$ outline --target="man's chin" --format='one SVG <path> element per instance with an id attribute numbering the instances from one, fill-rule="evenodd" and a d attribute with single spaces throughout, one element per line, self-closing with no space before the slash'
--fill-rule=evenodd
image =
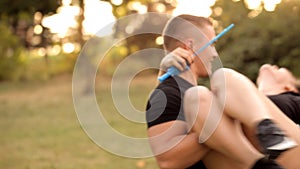
<path id="1" fill-rule="evenodd" d="M 210 76 L 211 74 L 212 76 L 212 70 L 211 66 L 206 66 L 210 68 L 202 69 L 200 72 L 200 77 L 205 78 Z"/>
<path id="2" fill-rule="evenodd" d="M 211 72 L 206 71 L 208 72 L 203 72 L 200 76 L 200 77 L 205 78 L 209 77 L 211 74 Z"/>

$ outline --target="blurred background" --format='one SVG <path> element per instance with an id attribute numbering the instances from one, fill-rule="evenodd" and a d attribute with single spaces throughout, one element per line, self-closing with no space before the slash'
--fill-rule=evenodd
<path id="1" fill-rule="evenodd" d="M 148 12 L 165 13 L 171 15 L 190 14 L 212 18 L 216 33 L 220 32 L 231 23 L 237 24 L 233 30 L 219 40 L 217 47 L 224 67 L 234 68 L 246 75 L 254 81 L 256 77 L 260 66 L 265 62 L 289 68 L 299 79 L 300 75 L 300 0 L 138 0 L 30 0 L 26 1 L 18 0 L 0 0 L 0 134 L 0 168 L 11 169 L 52 168 L 66 169 L 77 168 L 157 168 L 154 158 L 140 159 L 130 159 L 117 156 L 103 150 L 91 141 L 81 128 L 75 113 L 72 100 L 72 74 L 76 61 L 86 42 L 97 41 L 97 44 L 104 45 L 113 39 L 105 38 L 110 35 L 115 38 L 125 37 L 151 25 L 157 25 L 162 29 L 168 18 L 153 19 L 137 19 L 134 23 L 118 22 L 118 19 L 131 14 L 144 14 Z M 140 34 L 124 39 L 108 51 L 102 63 L 101 72 L 97 74 L 96 82 L 96 94 L 98 103 L 111 126 L 122 133 L 135 137 L 146 137 L 146 125 L 131 123 L 120 116 L 114 106 L 110 90 L 111 78 L 118 64 L 129 55 L 142 49 L 153 48 L 162 49 L 163 40 L 160 34 Z M 156 84 L 156 70 L 140 72 L 130 84 L 130 99 L 135 108 L 143 112 L 149 94 Z M 109 31 L 98 31 L 111 24 Z M 97 49 L 88 52 L 97 53 Z"/>

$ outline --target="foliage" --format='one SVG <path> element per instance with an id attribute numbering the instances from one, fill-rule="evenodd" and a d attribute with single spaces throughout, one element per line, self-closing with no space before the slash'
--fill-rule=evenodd
<path id="1" fill-rule="evenodd" d="M 146 34 L 144 33 L 142 34 L 138 33 L 142 31 L 147 32 L 151 32 L 151 29 L 156 30 L 160 30 L 162 31 L 165 24 L 169 18 L 166 13 L 170 13 L 176 7 L 172 1 L 158 0 L 160 1 L 144 0 L 138 1 L 128 0 L 124 0 L 122 4 L 118 5 L 113 4 L 111 0 L 102 0 L 105 1 L 110 2 L 113 7 L 113 13 L 118 19 L 115 25 L 115 37 L 121 37 L 128 36 L 126 29 L 130 27 L 133 28 L 134 31 L 130 33 L 136 35 L 126 38 L 124 43 L 128 49 L 129 55 L 137 50 L 148 48 L 162 48 L 162 46 L 155 43 L 155 39 L 161 34 L 152 34 L 150 33 Z M 130 9 L 133 3 L 137 3 L 143 5 L 147 7 L 147 12 L 162 12 L 166 14 L 166 15 L 162 15 L 158 18 L 154 19 L 146 15 L 141 15 L 139 19 L 135 20 L 131 19 L 132 20 L 127 20 L 121 17 L 139 13 L 137 9 Z M 164 6 L 164 11 L 159 11 L 158 4 L 161 6 Z M 119 12 L 123 10 L 125 12 Z"/>
<path id="2" fill-rule="evenodd" d="M 26 36 L 29 33 L 30 29 L 34 23 L 34 13 L 39 12 L 43 15 L 47 14 L 51 12 L 55 12 L 55 11 L 59 5 L 58 1 L 49 0 L 45 0 L 42 2 L 38 0 L 31 0 L 27 1 L 17 0 L 1 0 L 0 3 L 0 18 L 1 20 L 5 20 L 9 25 L 13 33 L 19 37 L 23 46 L 25 47 L 29 47 L 30 45 Z"/>
<path id="3" fill-rule="evenodd" d="M 280 4 L 274 12 L 269 12 L 263 11 L 257 16 L 253 18 L 248 17 L 248 13 L 253 11 L 248 10 L 243 7 L 242 2 L 233 2 L 223 1 L 219 0 L 215 7 L 220 6 L 223 8 L 223 14 L 215 18 L 223 27 L 233 22 L 236 26 L 231 33 L 221 38 L 219 45 L 217 47 L 221 50 L 220 55 L 225 67 L 231 67 L 245 74 L 254 80 L 257 75 L 258 70 L 260 66 L 265 63 L 270 63 L 289 68 L 294 73 L 298 76 L 300 76 L 300 70 L 298 65 L 300 64 L 300 51 L 299 47 L 300 41 L 300 34 L 299 36 L 300 25 L 296 23 L 300 23 L 300 1 L 296 0 L 284 1 Z"/>
<path id="4" fill-rule="evenodd" d="M 72 72 L 76 58 L 73 54 L 60 54 L 56 56 L 48 56 L 46 60 L 40 56 L 33 50 L 26 50 L 22 45 L 19 38 L 11 32 L 6 23 L 0 22 L 0 32 L 3 34 L 0 37 L 0 81 L 4 81 L 7 80 L 11 81 L 38 80 L 48 80 L 51 76 L 68 72 Z"/>
<path id="5" fill-rule="evenodd" d="M 1 34 L 0 39 L 0 68 L 0 81 L 5 80 L 14 80 L 12 81 L 19 80 L 21 71 L 26 61 L 24 57 L 22 57 L 21 53 L 23 50 L 18 38 L 14 35 L 11 32 L 7 25 L 2 22 L 0 22 L 0 30 Z"/>
<path id="6" fill-rule="evenodd" d="M 245 6 L 244 1 L 218 0 L 212 8 L 214 12 L 212 16 L 216 22 L 216 30 L 219 32 L 231 23 L 237 24 L 228 34 L 220 39 L 217 46 L 224 66 L 234 68 L 245 74 L 254 80 L 257 74 L 258 69 L 261 64 L 266 63 L 276 64 L 280 66 L 284 66 L 290 69 L 298 76 L 300 76 L 300 61 L 299 57 L 300 53 L 299 44 L 300 38 L 298 33 L 300 28 L 299 21 L 300 0 L 283 0 L 274 12 L 259 11 L 251 11 Z M 60 0 L 58 1 L 47 0 L 42 2 L 36 0 L 26 1 L 15 0 L 11 1 L 5 0 L 0 1 L 0 28 L 2 33 L 0 45 L 0 80 L 14 80 L 23 78 L 31 79 L 35 77 L 40 77 L 44 78 L 60 72 L 73 70 L 69 66 L 73 64 L 76 59 L 76 57 L 66 55 L 58 59 L 50 58 L 51 56 L 46 55 L 43 62 L 41 59 L 30 61 L 27 55 L 31 55 L 32 48 L 39 47 L 46 47 L 52 44 L 52 35 L 44 28 L 42 34 L 33 36 L 41 36 L 42 42 L 37 46 L 33 46 L 28 42 L 27 34 L 32 32 L 34 24 L 41 24 L 34 21 L 33 16 L 36 11 L 40 11 L 42 15 L 48 14 L 55 11 L 60 4 Z M 149 48 L 163 48 L 155 43 L 155 39 L 160 35 L 156 34 L 139 34 L 122 40 L 122 44 L 112 48 L 104 62 L 107 66 L 105 72 L 113 72 L 112 68 L 117 64 L 126 56 L 142 49 Z M 134 9 L 129 7 L 136 3 L 147 8 L 147 12 L 164 12 L 169 13 L 175 8 L 176 4 L 174 1 L 160 0 L 144 0 L 140 1 L 124 0 L 122 4 L 118 5 L 113 4 L 111 0 L 103 0 L 112 4 L 114 15 L 118 18 L 139 12 L 138 9 Z M 121 22 L 117 22 L 115 27 L 116 32 L 115 37 L 127 37 L 126 27 L 135 25 L 126 20 Z M 153 24 L 150 18 L 145 18 L 137 20 L 140 26 L 133 29 L 133 34 L 148 28 L 153 28 Z M 77 33 L 66 39 L 83 44 L 83 36 L 80 32 L 81 27 L 79 27 Z M 163 27 L 168 18 L 160 18 L 160 22 L 157 26 Z M 83 10 L 83 0 L 73 0 L 73 3 L 79 4 Z M 158 4 L 164 6 L 164 11 L 159 11 Z M 82 14 L 77 21 L 81 22 L 84 18 Z M 253 16 L 256 12 L 261 12 L 257 17 Z M 24 65 L 27 61 L 27 67 L 23 73 Z M 58 64 L 58 62 L 71 62 L 72 64 L 62 63 Z M 55 65 L 60 65 L 57 72 Z M 67 66 L 62 68 L 61 64 Z M 24 48 L 29 51 L 24 52 Z M 37 69 L 37 73 L 32 72 Z M 43 64 L 35 65 L 39 63 Z"/>
<path id="7" fill-rule="evenodd" d="M 31 0 L 27 1 L 21 0 L 1 0 L 0 3 L 0 13 L 4 13 L 11 16 L 14 15 L 18 14 L 20 12 L 28 12 L 33 15 L 35 13 L 33 12 L 39 11 L 43 13 L 47 13 L 55 11 L 59 4 L 58 5 L 58 1 L 50 0 L 43 0 L 42 2 L 39 0 Z"/>
<path id="8" fill-rule="evenodd" d="M 236 25 L 233 30 L 225 36 L 221 38 L 217 46 L 224 66 L 234 68 L 254 80 L 257 75 L 258 70 L 261 65 L 265 63 L 275 64 L 289 68 L 298 76 L 300 71 L 297 65 L 300 64 L 299 57 L 300 51 L 297 47 L 299 43 L 299 23 L 299 15 L 300 1 L 296 0 L 286 0 L 281 3 L 274 12 L 268 12 L 262 9 L 254 10 L 249 10 L 245 4 L 245 1 L 236 1 L 218 0 L 212 8 L 213 12 L 212 18 L 216 21 L 215 29 L 219 32 L 231 23 L 235 23 Z M 128 48 L 130 53 L 131 46 L 137 46 L 139 50 L 148 47 L 162 47 L 152 43 L 158 35 L 140 35 L 128 38 L 127 38 L 125 43 Z M 120 5 L 113 5 L 113 11 L 115 16 L 119 18 L 134 12 L 129 10 L 128 5 L 134 1 L 126 0 Z M 167 2 L 163 0 L 157 1 L 146 1 L 141 1 L 142 4 L 147 5 L 148 11 L 152 12 L 156 10 L 150 7 L 155 3 L 161 3 L 165 5 L 167 10 L 173 10 Z M 116 27 L 119 36 L 126 35 L 126 27 L 130 23 L 118 23 Z M 151 23 L 147 18 L 141 25 L 141 27 L 136 29 L 147 29 Z M 121 8 L 127 9 L 125 13 L 118 13 Z M 159 24 L 163 26 L 165 21 Z M 222 11 L 220 16 L 220 11 Z"/>
<path id="9" fill-rule="evenodd" d="M 55 56 L 49 56 L 47 62 L 45 62 L 44 58 L 43 58 L 39 56 L 34 56 L 38 58 L 32 58 L 31 57 L 24 67 L 22 72 L 20 74 L 20 80 L 27 81 L 46 81 L 50 79 L 55 76 L 63 74 L 67 74 L 72 72 L 76 58 L 74 55 L 59 55 Z M 31 56 L 32 57 L 33 54 L 30 54 Z"/>
<path id="10" fill-rule="evenodd" d="M 56 11 L 60 4 L 61 0 L 46 0 L 41 2 L 37 0 L 24 1 L 16 0 L 11 1 L 7 0 L 2 0 L 0 4 L 1 33 L 5 35 L 0 37 L 1 54 L 0 61 L 0 81 L 7 80 L 46 80 L 53 75 L 61 73 L 70 72 L 73 70 L 74 63 L 76 59 L 73 54 L 67 54 L 63 55 L 60 53 L 54 57 L 46 53 L 43 57 L 38 56 L 37 52 L 39 49 L 46 50 L 49 46 L 54 44 L 52 37 L 53 37 L 49 30 L 40 23 L 43 16 Z M 33 31 L 36 24 L 43 27 L 41 33 L 37 34 Z"/>

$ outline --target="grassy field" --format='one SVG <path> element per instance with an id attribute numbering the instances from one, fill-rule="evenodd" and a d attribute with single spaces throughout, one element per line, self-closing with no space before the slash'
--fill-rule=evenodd
<path id="1" fill-rule="evenodd" d="M 16 83 L 0 83 L 0 131 L 1 135 L 0 140 L 0 168 L 3 169 L 98 169 L 115 169 L 119 168 L 130 169 L 140 168 L 151 169 L 158 168 L 153 158 L 141 159 L 131 159 L 117 156 L 103 150 L 94 143 L 83 131 L 78 121 L 74 108 L 72 98 L 72 79 L 71 75 L 64 75 L 46 82 Z M 96 92 L 99 105 L 103 108 L 105 116 L 113 128 L 127 135 L 146 137 L 146 125 L 140 125 L 137 127 L 132 123 L 127 122 L 115 111 L 110 94 L 109 81 L 97 80 L 96 83 L 97 88 Z M 146 98 L 153 87 L 155 83 L 155 76 L 151 77 L 140 77 L 134 80 L 130 87 L 130 97 L 134 106 L 138 109 L 142 111 L 145 106 Z"/>

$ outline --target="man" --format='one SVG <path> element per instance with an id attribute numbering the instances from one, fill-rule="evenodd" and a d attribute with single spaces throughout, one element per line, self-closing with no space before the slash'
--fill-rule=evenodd
<path id="1" fill-rule="evenodd" d="M 261 159 L 265 156 L 260 153 L 245 139 L 243 134 L 238 130 L 238 126 L 228 117 L 222 118 L 218 127 L 226 128 L 227 133 L 225 137 L 220 130 L 216 130 L 211 138 L 207 139 L 205 144 L 198 144 L 199 131 L 189 132 L 184 121 L 186 120 L 182 112 L 181 100 L 186 90 L 197 85 L 197 78 L 211 75 L 211 61 L 218 55 L 213 46 L 208 49 L 202 53 L 201 61 L 198 57 L 195 58 L 194 63 L 190 65 L 190 71 L 183 72 L 178 77 L 170 78 L 160 84 L 151 96 L 147 106 L 148 133 L 152 149 L 161 168 L 186 168 L 190 166 L 197 168 L 204 168 L 201 159 L 206 160 L 205 164 L 213 168 L 217 167 L 212 165 L 214 160 L 218 160 L 220 166 L 224 160 L 224 165 L 228 165 L 227 168 L 231 168 L 229 162 L 236 162 L 236 167 L 243 168 L 257 168 L 264 165 L 275 168 L 281 168 L 271 161 L 265 163 Z M 202 46 L 197 42 L 197 38 L 203 32 L 207 36 L 208 40 L 213 38 L 215 34 L 211 24 L 208 19 L 187 15 L 183 15 L 171 20 L 164 31 L 164 46 L 167 51 L 172 51 L 171 54 L 185 58 L 189 61 L 195 50 Z M 263 148 L 265 152 L 270 153 L 272 145 L 281 144 L 281 139 L 286 137 L 277 126 L 272 122 L 271 117 L 266 109 L 258 107 L 254 113 L 245 116 L 235 111 L 229 111 L 234 118 L 238 119 L 246 125 L 250 129 L 256 128 L 261 132 L 261 127 L 271 126 L 271 133 L 261 133 L 262 137 L 259 136 L 260 144 Z M 187 30 L 190 26 L 182 25 L 175 20 L 179 18 L 187 20 L 197 26 L 201 31 Z M 211 99 L 211 92 L 202 87 L 200 92 L 204 99 Z M 204 106 L 199 106 L 207 112 L 203 113 L 207 115 L 210 111 L 203 107 L 210 107 L 209 102 L 205 102 Z M 179 41 L 165 34 L 175 34 L 182 39 Z M 183 59 L 180 63 L 185 67 L 185 60 Z M 219 138 L 223 138 L 230 140 L 229 143 Z M 187 101 L 190 103 L 194 103 L 196 99 Z M 283 151 L 294 146 L 282 148 Z M 220 108 L 217 104 L 211 108 Z M 270 144 L 270 140 L 276 140 L 275 142 Z M 196 98 L 196 97 L 190 94 L 191 98 Z M 274 131 L 280 135 L 275 136 Z M 226 104 L 226 109 L 231 104 Z M 266 119 L 269 124 L 264 124 Z M 231 147 L 228 143 L 235 145 Z M 193 107 L 188 104 L 186 107 Z M 198 92 L 196 88 L 196 95 L 197 96 Z M 259 105 L 261 102 L 256 101 Z M 209 149 L 214 147 L 214 150 Z M 194 124 L 201 124 L 197 122 Z M 189 114 L 195 114 L 194 112 Z"/>

